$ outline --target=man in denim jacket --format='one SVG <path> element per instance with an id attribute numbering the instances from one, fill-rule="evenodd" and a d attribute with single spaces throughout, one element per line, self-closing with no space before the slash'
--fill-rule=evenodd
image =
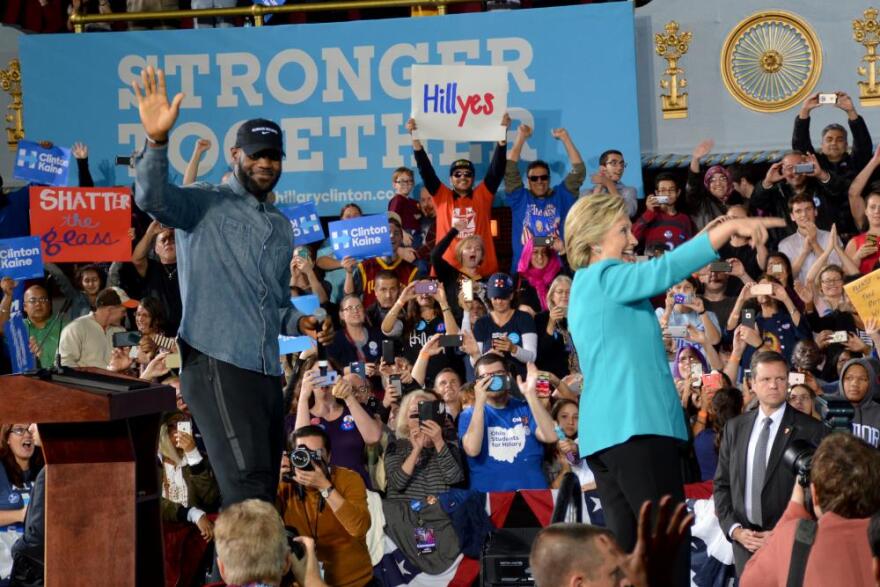
<path id="1" fill-rule="evenodd" d="M 183 314 L 179 333 L 182 362 L 182 393 L 201 431 L 222 494 L 224 507 L 253 497 L 274 503 L 284 442 L 278 335 L 312 332 L 322 342 L 332 341 L 332 329 L 328 320 L 319 334 L 315 318 L 301 315 L 291 305 L 288 291 L 294 238 L 288 220 L 266 199 L 279 180 L 283 153 L 281 130 L 274 122 L 257 119 L 241 124 L 233 151 L 234 173 L 222 186 L 199 183 L 183 188 L 168 183 L 167 141 L 184 95 L 178 93 L 169 105 L 163 72 L 150 67 L 141 74 L 143 89 L 133 83 L 148 145 L 137 158 L 136 203 L 160 223 L 175 228 Z"/>

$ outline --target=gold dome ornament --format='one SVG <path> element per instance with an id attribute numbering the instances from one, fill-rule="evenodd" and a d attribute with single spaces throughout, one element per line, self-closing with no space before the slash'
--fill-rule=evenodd
<path id="1" fill-rule="evenodd" d="M 812 91 L 821 73 L 822 59 L 821 47 L 814 31 L 800 16 L 789 12 L 776 10 L 758 12 L 746 18 L 733 28 L 726 38 L 722 48 L 720 69 L 725 86 L 734 99 L 747 108 L 761 112 L 780 112 L 801 103 Z"/>
<path id="2" fill-rule="evenodd" d="M 868 52 L 862 59 L 868 67 L 858 67 L 857 71 L 860 76 L 867 76 L 867 81 L 862 80 L 858 81 L 860 92 L 860 105 L 865 106 L 880 106 L 880 86 L 877 82 L 877 73 L 876 66 L 878 58 L 876 51 L 877 46 L 880 42 L 880 24 L 877 20 L 878 10 L 874 8 L 868 8 L 863 12 L 864 20 L 853 20 L 852 26 L 854 40 L 864 46 Z"/>
<path id="3" fill-rule="evenodd" d="M 663 75 L 670 76 L 670 80 L 660 80 L 661 89 L 670 90 L 669 94 L 660 94 L 663 119 L 673 119 L 686 118 L 688 113 L 687 104 L 688 93 L 678 91 L 687 87 L 687 80 L 679 75 L 684 75 L 684 71 L 678 64 L 678 60 L 687 53 L 692 36 L 691 32 L 687 31 L 679 33 L 679 24 L 675 21 L 671 21 L 665 25 L 665 33 L 655 33 L 655 48 L 658 55 L 667 61 L 667 67 Z"/>

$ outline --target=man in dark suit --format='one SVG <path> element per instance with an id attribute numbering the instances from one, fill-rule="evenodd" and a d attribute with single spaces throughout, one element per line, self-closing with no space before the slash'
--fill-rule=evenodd
<path id="1" fill-rule="evenodd" d="M 804 439 L 818 446 L 826 430 L 820 422 L 786 405 L 789 369 L 785 358 L 775 351 L 756 352 L 751 361 L 752 387 L 759 403 L 758 409 L 730 420 L 724 427 L 714 485 L 715 511 L 726 537 L 732 542 L 737 574 L 741 574 L 745 564 L 754 552 L 762 546 L 787 506 L 796 479 L 794 473 L 781 463 L 783 453 L 794 439 Z"/>

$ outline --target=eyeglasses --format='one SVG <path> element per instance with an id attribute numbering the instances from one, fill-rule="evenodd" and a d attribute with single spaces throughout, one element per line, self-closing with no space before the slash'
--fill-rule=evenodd
<path id="1" fill-rule="evenodd" d="M 354 306 L 350 306 L 342 309 L 343 312 L 352 312 L 361 311 L 364 309 L 363 305 L 358 305 Z"/>
<path id="2" fill-rule="evenodd" d="M 824 280 L 824 279 L 819 282 L 823 285 L 839 285 L 843 283 L 843 280 L 840 278 L 834 278 L 832 279 Z"/>
<path id="3" fill-rule="evenodd" d="M 32 297 L 25 300 L 26 302 L 31 304 L 42 303 L 47 303 L 50 301 L 48 297 Z"/>
<path id="4" fill-rule="evenodd" d="M 618 167 L 626 168 L 627 166 L 626 162 L 622 160 L 620 161 L 614 160 L 613 160 L 605 162 L 605 166 Z"/>
<path id="5" fill-rule="evenodd" d="M 542 181 L 548 181 L 550 177 L 548 173 L 544 175 L 540 175 L 530 176 L 528 177 L 529 181 L 535 182 Z"/>
<path id="6" fill-rule="evenodd" d="M 10 429 L 10 433 L 19 436 L 23 436 L 26 434 L 32 434 L 29 427 L 14 427 Z"/>
<path id="7" fill-rule="evenodd" d="M 457 179 L 464 178 L 471 178 L 473 177 L 473 173 L 469 172 L 455 172 L 457 173 L 453 173 L 453 177 Z"/>

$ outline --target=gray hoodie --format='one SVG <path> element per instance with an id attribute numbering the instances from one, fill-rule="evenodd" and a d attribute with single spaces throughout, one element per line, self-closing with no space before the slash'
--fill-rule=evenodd
<path id="1" fill-rule="evenodd" d="M 848 361 L 842 368 L 838 389 L 838 393 L 825 396 L 825 399 L 846 399 L 844 392 L 844 380 L 847 370 L 853 365 L 858 364 L 864 367 L 867 371 L 870 383 L 866 394 L 856 407 L 852 425 L 852 433 L 875 448 L 880 444 L 880 405 L 874 401 L 875 396 L 879 398 L 877 373 L 874 366 L 869 359 L 857 358 Z"/>

